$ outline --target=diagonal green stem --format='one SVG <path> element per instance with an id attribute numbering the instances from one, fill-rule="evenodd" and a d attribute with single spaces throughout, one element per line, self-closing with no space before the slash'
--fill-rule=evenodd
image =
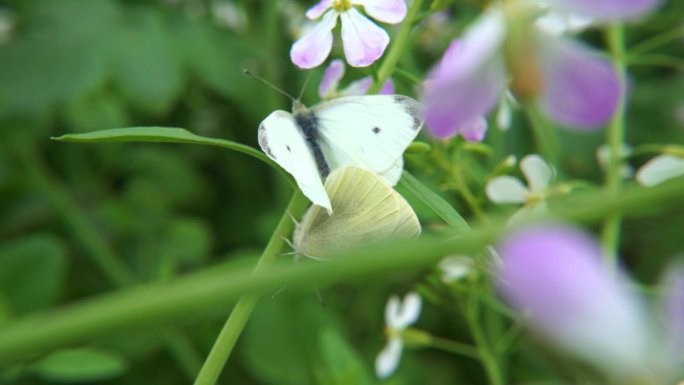
<path id="1" fill-rule="evenodd" d="M 605 187 L 609 193 L 618 194 L 622 186 L 621 169 L 624 163 L 621 154 L 625 138 L 625 112 L 624 89 L 615 112 L 607 130 L 607 144 L 610 150 L 608 167 L 606 172 Z M 608 261 L 612 264 L 616 264 L 622 216 L 619 212 L 606 216 L 602 230 L 602 242 Z M 623 84 L 626 77 L 624 34 L 622 25 L 614 24 L 607 31 L 607 38 L 616 71 Z"/>
<path id="2" fill-rule="evenodd" d="M 217 338 L 194 383 L 196 385 L 214 385 L 218 378 L 248 320 L 252 313 L 259 299 L 259 295 L 249 294 L 241 297 L 237 303 Z M 299 218 L 309 203 L 300 190 L 296 190 L 290 201 L 286 210 L 253 271 L 253 276 L 265 271 L 274 263 L 284 243 L 284 237 L 290 234 L 294 224 L 291 215 Z"/>
<path id="3" fill-rule="evenodd" d="M 384 84 L 394 71 L 399 60 L 407 44 L 415 21 L 417 20 L 423 0 L 413 0 L 402 25 L 399 31 L 395 37 L 387 55 L 377 73 L 377 77 L 367 94 L 375 94 L 379 92 Z"/>
<path id="4" fill-rule="evenodd" d="M 29 178 L 44 195 L 66 224 L 76 239 L 80 242 L 86 253 L 113 283 L 118 287 L 127 287 L 136 283 L 134 277 L 123 262 L 121 262 L 94 228 L 82 210 L 72 198 L 68 192 L 51 172 L 43 160 L 39 156 L 33 143 L 29 143 L 27 139 L 20 137 L 16 138 L 17 157 L 22 164 Z M 194 376 L 200 367 L 199 358 L 187 336 L 178 330 L 172 328 L 168 328 L 162 331 L 162 337 L 167 347 L 185 373 L 190 377 Z"/>

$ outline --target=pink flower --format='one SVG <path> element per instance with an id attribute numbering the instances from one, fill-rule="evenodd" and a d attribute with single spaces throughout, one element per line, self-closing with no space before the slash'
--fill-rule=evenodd
<path id="1" fill-rule="evenodd" d="M 340 80 L 344 77 L 345 69 L 344 64 L 341 60 L 337 59 L 332 61 L 325 71 L 319 87 L 319 96 L 323 99 L 332 99 L 336 97 L 347 96 L 365 95 L 373 83 L 372 77 L 367 76 L 355 81 L 351 82 L 348 86 L 341 90 L 338 89 Z M 379 93 L 386 95 L 394 94 L 394 84 L 392 79 L 388 79 L 383 86 Z"/>
<path id="2" fill-rule="evenodd" d="M 600 245 L 592 237 L 581 231 L 561 224 L 547 223 L 518 230 L 504 238 L 498 248 L 503 261 L 498 273 L 499 285 L 502 294 L 515 309 L 528 315 L 528 321 L 539 333 L 566 350 L 597 365 L 608 374 L 624 379 L 645 374 L 652 363 L 654 347 L 658 346 L 645 304 L 629 287 L 629 282 L 623 275 L 604 264 Z"/>
<path id="3" fill-rule="evenodd" d="M 290 53 L 292 62 L 301 68 L 308 69 L 316 67 L 323 63 L 330 53 L 333 41 L 332 30 L 336 25 L 339 16 L 342 26 L 341 30 L 344 50 L 347 61 L 352 67 L 367 67 L 381 57 L 389 42 L 389 36 L 385 31 L 360 13 L 355 6 L 362 6 L 368 15 L 381 22 L 393 24 L 401 22 L 406 14 L 406 5 L 404 0 L 322 0 L 307 11 L 306 16 L 313 20 L 322 16 L 321 21 L 312 29 L 293 44 Z"/>
<path id="4" fill-rule="evenodd" d="M 569 18 L 539 19 L 533 25 L 525 18 L 531 14 L 522 12 L 523 18 L 514 20 L 515 26 L 505 15 L 512 11 L 495 6 L 483 14 L 466 32 L 462 39 L 454 41 L 445 53 L 443 59 L 431 72 L 425 88 L 424 98 L 427 116 L 427 128 L 434 135 L 441 138 L 453 136 L 466 126 L 488 114 L 494 108 L 509 85 L 509 81 L 517 94 L 527 98 L 535 98 L 543 112 L 554 121 L 564 126 L 581 130 L 595 129 L 604 125 L 613 115 L 621 97 L 623 85 L 609 60 L 602 54 L 589 47 L 561 34 L 578 25 L 585 25 L 589 22 L 603 22 L 638 18 L 658 5 L 658 0 L 608 0 L 604 1 L 574 0 L 545 0 L 546 11 L 564 14 Z M 505 36 L 513 31 L 519 35 Z M 531 24 L 521 30 L 520 25 Z"/>

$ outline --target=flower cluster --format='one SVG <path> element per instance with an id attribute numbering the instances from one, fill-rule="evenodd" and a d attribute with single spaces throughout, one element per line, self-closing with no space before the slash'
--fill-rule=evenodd
<path id="1" fill-rule="evenodd" d="M 459 133 L 468 132 L 475 123 L 481 129 L 481 121 L 500 101 L 503 93 L 510 87 L 514 94 L 525 101 L 537 101 L 542 111 L 560 125 L 581 130 L 595 129 L 602 126 L 610 119 L 619 103 L 624 87 L 611 62 L 600 53 L 565 35 L 571 31 L 588 25 L 637 18 L 652 10 L 658 3 L 653 0 L 630 1 L 614 0 L 597 2 L 564 0 L 544 1 L 528 0 L 494 5 L 479 18 L 466 32 L 462 38 L 452 42 L 441 61 L 432 71 L 425 85 L 424 101 L 427 105 L 427 126 L 432 134 L 441 138 L 447 138 Z"/>

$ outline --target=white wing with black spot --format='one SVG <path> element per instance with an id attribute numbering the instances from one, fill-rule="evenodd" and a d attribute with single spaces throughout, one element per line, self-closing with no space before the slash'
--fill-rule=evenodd
<path id="1" fill-rule="evenodd" d="M 330 201 L 326 192 L 314 158 L 310 149 L 296 124 L 292 114 L 278 109 L 272 113 L 260 124 L 258 134 L 258 142 L 264 152 L 294 177 L 297 184 L 303 193 L 313 203 L 324 208 L 330 213 L 332 209 Z"/>
<path id="2" fill-rule="evenodd" d="M 400 95 L 367 95 L 340 98 L 314 106 L 312 110 L 318 118 L 319 132 L 319 142 L 331 169 L 335 169 L 347 165 L 353 165 L 373 171 L 391 185 L 395 185 L 399 180 L 403 164 L 401 160 L 404 151 L 417 135 L 424 121 L 422 104 L 408 97 Z"/>

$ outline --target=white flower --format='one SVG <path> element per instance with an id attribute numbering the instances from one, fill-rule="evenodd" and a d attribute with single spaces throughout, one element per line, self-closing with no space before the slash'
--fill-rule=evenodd
<path id="1" fill-rule="evenodd" d="M 682 175 L 684 175 L 684 159 L 674 155 L 667 154 L 663 154 L 652 159 L 644 165 L 637 171 L 636 178 L 637 182 L 644 186 L 650 187 L 661 183 L 672 178 Z"/>
<path id="2" fill-rule="evenodd" d="M 513 216 L 518 217 L 526 213 L 533 211 L 544 210 L 546 206 L 545 200 L 549 193 L 548 187 L 554 173 L 550 166 L 538 155 L 532 154 L 524 157 L 520 163 L 520 168 L 527 182 L 527 186 L 522 183 L 519 179 L 509 176 L 499 176 L 492 179 L 487 183 L 486 190 L 486 194 L 491 201 L 497 203 L 512 203 L 523 204 L 526 206 Z"/>
<path id="3" fill-rule="evenodd" d="M 447 284 L 461 279 L 467 276 L 473 270 L 473 263 L 472 258 L 460 255 L 455 255 L 453 256 L 448 256 L 444 258 L 439 262 L 438 266 L 442 273 L 441 276 L 442 281 Z"/>
<path id="4" fill-rule="evenodd" d="M 404 0 L 321 0 L 306 12 L 307 18 L 314 20 L 320 18 L 320 22 L 311 30 L 294 43 L 290 52 L 292 62 L 301 68 L 308 69 L 316 67 L 323 63 L 330 53 L 332 48 L 333 40 L 332 30 L 336 26 L 338 18 L 341 19 L 341 34 L 346 60 L 353 67 L 366 67 L 372 64 L 381 57 L 390 40 L 388 33 L 360 13 L 357 7 L 362 7 L 367 15 L 381 22 L 392 24 L 396 24 L 402 21 L 406 15 L 406 4 Z"/>
<path id="5" fill-rule="evenodd" d="M 416 322 L 419 317 L 421 311 L 422 303 L 421 297 L 415 292 L 411 292 L 406 295 L 402 301 L 396 296 L 389 297 L 385 310 L 386 333 L 388 338 L 387 344 L 378 355 L 375 362 L 376 375 L 381 379 L 389 377 L 396 369 L 400 360 L 403 348 L 403 343 L 402 334 L 408 327 Z"/>

